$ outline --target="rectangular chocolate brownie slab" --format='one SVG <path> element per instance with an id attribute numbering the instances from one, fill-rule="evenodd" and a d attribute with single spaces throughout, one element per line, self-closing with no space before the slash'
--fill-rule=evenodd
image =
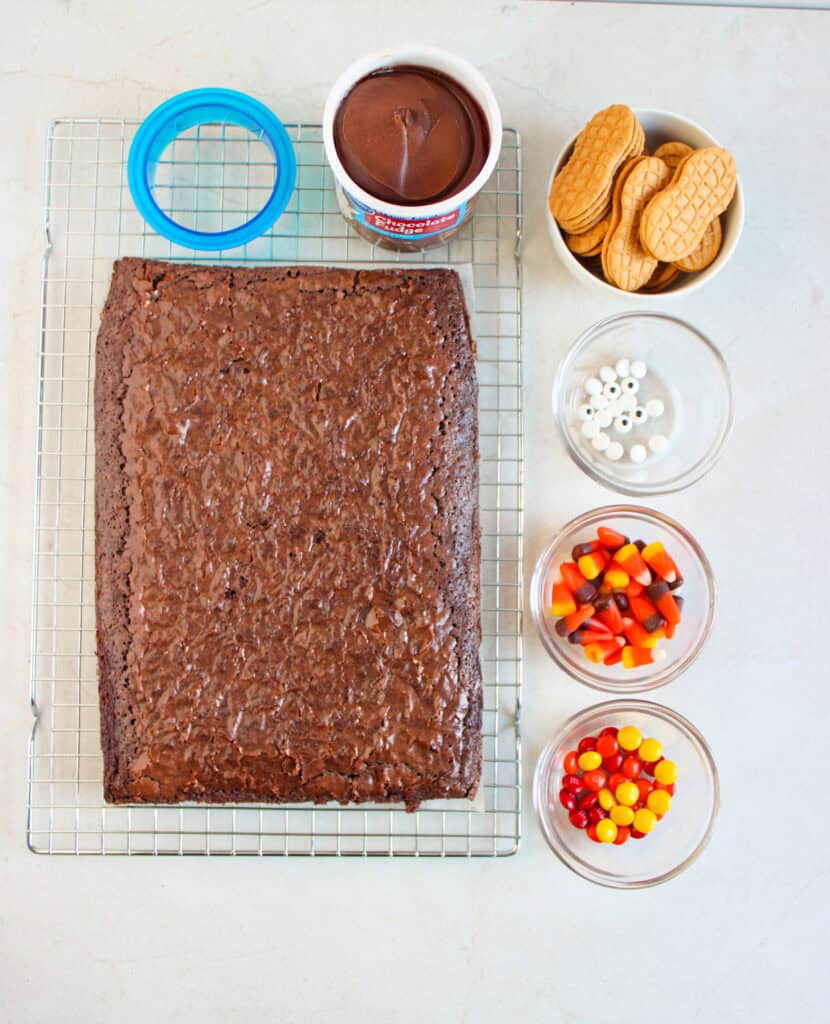
<path id="1" fill-rule="evenodd" d="M 474 349 L 461 288 L 455 272 L 206 267 L 127 259 L 116 262 L 97 342 L 95 395 L 97 626 L 105 797 L 111 802 L 402 801 L 411 808 L 428 798 L 473 796 L 481 774 L 481 710 L 477 407 Z"/>

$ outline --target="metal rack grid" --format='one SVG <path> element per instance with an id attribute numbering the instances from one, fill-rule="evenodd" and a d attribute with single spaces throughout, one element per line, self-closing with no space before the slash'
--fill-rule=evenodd
<path id="1" fill-rule="evenodd" d="M 126 182 L 126 159 L 137 120 L 73 119 L 52 122 L 47 137 L 45 231 L 38 422 L 31 669 L 32 730 L 29 747 L 27 838 L 31 850 L 44 853 L 107 854 L 505 856 L 518 850 L 521 816 L 520 682 L 521 671 L 523 452 L 521 397 L 521 141 L 515 130 L 505 130 L 499 164 L 463 233 L 442 247 L 422 254 L 397 254 L 375 248 L 355 234 L 339 213 L 331 175 L 325 161 L 319 125 L 287 125 L 298 158 L 298 187 L 285 213 L 268 234 L 233 252 L 208 254 L 182 249 L 150 232 L 133 207 Z M 109 806 L 103 802 L 95 653 L 93 384 L 95 336 L 115 257 L 138 256 L 192 261 L 339 264 L 418 262 L 473 266 L 480 408 L 484 710 L 483 771 L 479 801 L 432 802 L 413 814 L 389 805 Z M 271 156 L 254 136 L 232 125 L 204 125 L 180 136 L 163 156 L 157 181 L 157 201 L 179 220 L 201 230 L 217 230 L 241 222 L 262 203 L 274 180 Z"/>

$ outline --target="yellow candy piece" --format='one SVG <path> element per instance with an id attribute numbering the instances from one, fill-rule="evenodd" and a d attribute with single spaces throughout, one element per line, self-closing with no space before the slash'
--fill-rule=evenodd
<path id="1" fill-rule="evenodd" d="M 611 791 L 606 788 L 602 788 L 598 794 L 598 801 L 601 808 L 607 811 L 609 811 L 616 806 L 616 801 Z"/>
<path id="2" fill-rule="evenodd" d="M 633 827 L 643 833 L 647 833 L 651 832 L 657 823 L 657 818 L 654 812 L 646 808 L 642 808 L 635 813 L 633 821 Z"/>
<path id="3" fill-rule="evenodd" d="M 672 802 L 670 794 L 664 790 L 652 790 L 649 794 L 647 800 L 647 807 L 657 815 L 662 816 L 668 813 Z"/>
<path id="4" fill-rule="evenodd" d="M 642 741 L 642 736 L 638 729 L 632 726 L 625 726 L 618 731 L 617 738 L 617 742 L 622 749 L 628 751 L 637 751 Z"/>
<path id="5" fill-rule="evenodd" d="M 662 745 L 657 739 L 651 738 L 645 738 L 641 743 L 638 751 L 638 755 L 642 761 L 653 763 L 659 761 L 662 756 Z"/>
<path id="6" fill-rule="evenodd" d="M 624 806 L 630 807 L 637 803 L 639 799 L 639 790 L 636 784 L 632 782 L 627 782 L 618 784 L 615 794 L 617 801 Z"/>
<path id="7" fill-rule="evenodd" d="M 618 804 L 610 810 L 610 818 L 617 826 L 629 826 L 633 822 L 635 814 L 631 807 Z"/>
<path id="8" fill-rule="evenodd" d="M 598 822 L 596 826 L 596 830 L 597 838 L 604 843 L 613 843 L 617 836 L 617 826 L 609 817 Z"/>
<path id="9" fill-rule="evenodd" d="M 578 767 L 584 771 L 594 770 L 600 767 L 603 759 L 601 755 L 595 751 L 586 751 L 579 756 L 578 761 Z"/>
<path id="10" fill-rule="evenodd" d="M 677 767 L 674 762 L 666 760 L 661 760 L 656 767 L 655 772 L 655 778 L 661 783 L 665 785 L 673 784 L 677 780 L 678 774 Z"/>

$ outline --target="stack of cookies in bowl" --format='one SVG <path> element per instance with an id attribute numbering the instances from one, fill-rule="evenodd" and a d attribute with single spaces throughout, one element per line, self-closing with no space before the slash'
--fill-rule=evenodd
<path id="1" fill-rule="evenodd" d="M 563 150 L 553 168 L 548 195 L 549 226 L 555 246 L 572 271 L 606 288 L 642 295 L 686 291 L 719 270 L 736 246 L 744 215 L 734 157 L 692 122 L 660 111 L 636 111 L 618 103 L 599 112 Z"/>

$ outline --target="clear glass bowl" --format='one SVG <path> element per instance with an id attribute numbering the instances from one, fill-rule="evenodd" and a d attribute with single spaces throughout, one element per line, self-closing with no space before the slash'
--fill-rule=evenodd
<path id="1" fill-rule="evenodd" d="M 616 693 L 633 693 L 651 690 L 666 684 L 686 670 L 699 654 L 711 630 L 715 604 L 715 585 L 711 567 L 701 547 L 690 533 L 669 517 L 651 509 L 636 506 L 618 505 L 595 509 L 567 523 L 542 553 L 535 566 L 530 587 L 531 614 L 543 645 L 559 666 L 575 679 L 598 690 Z M 662 661 L 628 670 L 620 664 L 609 666 L 591 664 L 578 644 L 572 644 L 555 632 L 555 619 L 546 610 L 553 579 L 561 562 L 571 560 L 571 551 L 576 544 L 595 539 L 597 527 L 603 525 L 612 528 L 634 540 L 641 539 L 648 543 L 660 541 L 675 562 L 685 581 L 677 593 L 684 598 L 682 619 L 673 638 L 659 642 L 666 655 Z"/>
<path id="2" fill-rule="evenodd" d="M 679 491 L 703 477 L 717 461 L 732 426 L 732 392 L 728 369 L 720 352 L 701 332 L 679 319 L 659 313 L 639 312 L 615 315 L 588 328 L 572 346 L 560 366 L 554 382 L 552 400 L 554 415 L 571 458 L 593 479 L 615 491 L 631 495 L 649 495 Z M 665 408 L 661 416 L 633 426 L 629 433 L 617 434 L 611 426 L 605 432 L 625 446 L 626 456 L 614 462 L 584 437 L 577 409 L 586 402 L 585 383 L 605 365 L 613 367 L 620 358 L 644 361 L 648 369 L 635 397 L 642 406 L 651 398 L 662 399 Z M 633 463 L 627 456 L 632 445 L 647 441 L 656 432 L 668 438 L 668 447 L 660 454 L 649 453 L 642 463 Z"/>
<path id="3" fill-rule="evenodd" d="M 615 888 L 633 889 L 655 885 L 673 878 L 695 861 L 709 841 L 719 806 L 719 783 L 716 765 L 704 738 L 690 722 L 669 708 L 645 701 L 621 700 L 608 702 L 585 709 L 569 719 L 542 752 L 535 770 L 533 797 L 542 830 L 552 850 L 573 871 L 594 883 Z M 606 726 L 621 727 L 632 724 L 646 737 L 655 737 L 662 743 L 665 756 L 678 765 L 678 780 L 670 811 L 645 839 L 630 839 L 621 846 L 594 843 L 583 831 L 572 826 L 558 799 L 565 755 L 586 735 L 596 736 Z"/>

